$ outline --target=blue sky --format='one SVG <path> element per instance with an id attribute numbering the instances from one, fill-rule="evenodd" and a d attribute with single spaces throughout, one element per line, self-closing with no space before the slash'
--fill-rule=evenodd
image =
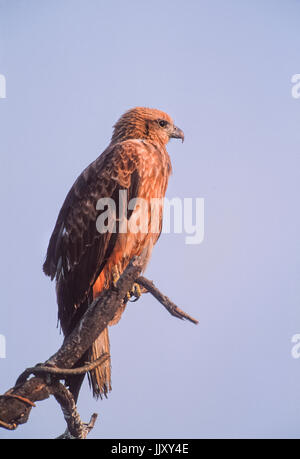
<path id="1" fill-rule="evenodd" d="M 291 76 L 300 72 L 299 53 L 299 23 L 300 5 L 298 1 L 199 1 L 147 1 L 55 0 L 42 2 L 35 0 L 0 0 L 0 71 L 7 81 L 7 98 L 0 99 L 1 165 L 1 310 L 0 333 L 6 337 L 6 359 L 0 358 L 1 393 L 10 388 L 24 368 L 45 360 L 57 350 L 63 340 L 56 326 L 57 313 L 54 286 L 41 272 L 48 240 L 64 197 L 80 172 L 105 149 L 110 139 L 113 124 L 124 111 L 134 106 L 149 106 L 165 110 L 185 132 L 185 144 L 173 140 L 168 147 L 174 169 L 167 192 L 168 197 L 205 198 L 205 237 L 201 245 L 186 245 L 184 234 L 163 234 L 154 250 L 146 275 L 182 308 L 200 320 L 198 326 L 174 319 L 148 294 L 127 308 L 120 323 L 110 329 L 113 391 L 106 401 L 94 401 L 86 382 L 79 399 L 79 411 L 85 421 L 96 411 L 100 417 L 89 438 L 299 438 L 300 412 L 299 382 L 300 361 L 291 357 L 291 337 L 300 331 L 300 243 L 299 190 L 300 168 L 300 100 L 291 96 Z M 57 403 L 50 398 L 32 410 L 30 421 L 13 432 L 0 430 L 0 438 L 53 438 L 64 431 L 65 423 Z"/>

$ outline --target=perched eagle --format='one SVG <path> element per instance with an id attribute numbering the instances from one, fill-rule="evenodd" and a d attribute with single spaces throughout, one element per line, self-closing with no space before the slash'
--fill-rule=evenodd
<path id="1" fill-rule="evenodd" d="M 92 301 L 105 289 L 110 288 L 115 280 L 123 271 L 133 256 L 146 252 L 146 261 L 150 257 L 152 249 L 160 234 L 162 223 L 162 207 L 159 213 L 159 231 L 151 232 L 151 217 L 149 213 L 148 231 L 114 231 L 98 232 L 96 221 L 98 216 L 97 203 L 101 198 L 112 198 L 116 204 L 116 216 L 119 211 L 119 195 L 121 190 L 126 193 L 128 202 L 133 198 L 142 198 L 149 202 L 153 198 L 164 198 L 171 170 L 170 158 L 166 150 L 166 144 L 172 138 L 185 139 L 182 130 L 175 126 L 169 115 L 156 109 L 137 107 L 126 112 L 115 124 L 111 142 L 105 151 L 81 173 L 68 193 L 58 216 L 49 244 L 43 269 L 45 274 L 56 280 L 56 286 L 58 309 L 58 318 L 65 337 L 70 334 Z M 110 361 L 106 361 L 103 365 L 91 371 L 88 377 L 95 397 L 106 395 L 111 388 Z M 109 353 L 109 337 L 107 327 L 76 365 L 81 365 L 85 362 L 90 362 L 98 358 L 105 352 Z M 76 401 L 83 380 L 83 376 L 72 376 L 66 381 Z M 124 303 L 117 312 L 110 325 L 118 322 L 128 300 L 124 298 Z M 126 217 L 128 222 L 134 215 L 135 209 L 126 211 Z"/>

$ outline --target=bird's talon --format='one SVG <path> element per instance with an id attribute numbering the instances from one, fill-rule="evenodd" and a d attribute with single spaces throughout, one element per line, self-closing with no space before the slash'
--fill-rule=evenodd
<path id="1" fill-rule="evenodd" d="M 118 269 L 117 266 L 115 266 L 112 273 L 112 279 L 113 285 L 115 288 L 120 277 L 120 274 Z"/>
<path id="2" fill-rule="evenodd" d="M 127 297 L 129 301 L 134 302 L 135 302 L 141 297 L 142 293 L 140 286 L 138 283 L 134 283 L 132 288 L 131 290 L 127 292 Z"/>

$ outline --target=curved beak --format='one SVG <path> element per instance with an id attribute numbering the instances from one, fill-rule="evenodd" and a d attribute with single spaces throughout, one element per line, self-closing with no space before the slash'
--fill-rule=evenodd
<path id="1" fill-rule="evenodd" d="M 184 139 L 184 133 L 181 129 L 176 126 L 175 125 L 171 133 L 170 138 L 177 138 L 182 140 L 183 143 Z"/>

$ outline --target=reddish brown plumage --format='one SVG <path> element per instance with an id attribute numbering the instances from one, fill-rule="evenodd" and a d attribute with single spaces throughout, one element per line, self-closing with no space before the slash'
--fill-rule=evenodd
<path id="1" fill-rule="evenodd" d="M 171 136 L 183 139 L 183 133 L 175 127 L 171 118 L 165 113 L 155 109 L 138 107 L 125 113 L 115 125 L 110 145 L 91 165 L 86 168 L 76 181 L 68 194 L 60 212 L 50 240 L 43 271 L 52 278 L 56 277 L 58 308 L 58 314 L 64 334 L 68 335 L 85 311 L 90 301 L 99 295 L 103 288 L 109 288 L 113 281 L 113 274 L 118 267 L 119 274 L 123 271 L 132 257 L 146 251 L 148 259 L 160 233 L 162 221 L 162 206 L 159 211 L 159 231 L 151 232 L 151 214 L 149 205 L 148 220 L 148 231 L 120 233 L 99 233 L 96 228 L 97 211 L 96 205 L 99 198 L 109 197 L 118 202 L 119 190 L 126 190 L 128 202 L 133 198 L 142 198 L 148 201 L 152 198 L 164 198 L 171 169 L 171 162 L 165 147 Z M 91 372 L 90 377 L 94 395 L 105 395 L 111 387 L 110 376 L 110 363 L 106 362 L 103 366 Z M 109 337 L 106 329 L 82 359 L 94 360 L 103 352 L 109 352 Z M 82 377 L 76 377 L 68 381 L 76 399 L 82 381 Z M 125 307 L 125 300 L 111 323 L 118 321 Z M 127 220 L 135 218 L 136 209 L 127 213 Z"/>

